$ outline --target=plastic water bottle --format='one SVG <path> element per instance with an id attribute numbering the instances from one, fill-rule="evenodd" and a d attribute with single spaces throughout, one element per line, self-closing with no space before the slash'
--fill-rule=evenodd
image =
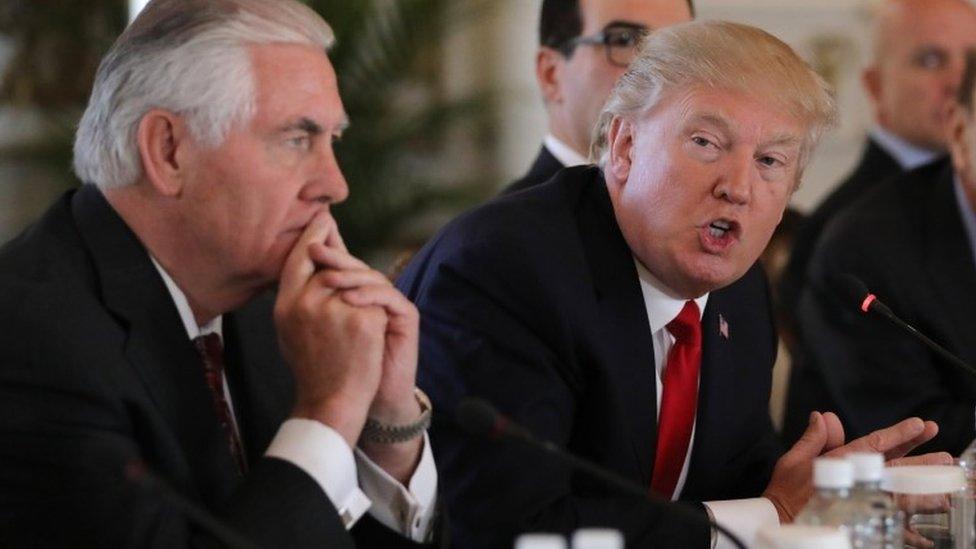
<path id="1" fill-rule="evenodd" d="M 795 522 L 802 525 L 844 528 L 851 537 L 858 518 L 852 505 L 851 492 L 853 485 L 854 468 L 852 463 L 844 459 L 828 458 L 819 458 L 814 461 L 814 481 L 815 493 L 796 518 Z"/>
<path id="2" fill-rule="evenodd" d="M 901 549 L 903 545 L 903 530 L 904 516 L 893 501 L 890 495 L 881 490 L 881 482 L 884 470 L 884 459 L 880 453 L 854 453 L 847 456 L 854 468 L 854 487 L 851 500 L 855 511 L 859 518 L 852 535 L 852 544 L 855 549 Z"/>
<path id="3" fill-rule="evenodd" d="M 536 533 L 521 534 L 515 541 L 513 549 L 566 549 L 567 545 L 565 538 L 559 535 L 554 534 Z"/>
<path id="4" fill-rule="evenodd" d="M 622 535 L 619 531 L 611 529 L 593 529 L 581 529 L 574 532 L 571 542 L 571 549 L 624 549 L 624 540 Z"/>
<path id="5" fill-rule="evenodd" d="M 963 451 L 958 460 L 958 464 L 964 469 L 967 483 L 967 496 L 962 504 L 961 516 L 966 523 L 963 529 L 963 541 L 966 547 L 976 547 L 976 439 Z"/>

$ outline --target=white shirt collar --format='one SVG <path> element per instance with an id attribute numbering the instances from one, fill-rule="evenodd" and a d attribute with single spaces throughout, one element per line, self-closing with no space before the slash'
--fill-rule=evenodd
<path id="1" fill-rule="evenodd" d="M 674 292 L 670 290 L 650 273 L 635 256 L 634 259 L 637 269 L 650 327 L 652 333 L 657 332 L 679 315 L 687 299 L 676 297 Z M 707 293 L 694 299 L 699 309 L 699 316 L 701 316 L 707 303 L 709 294 Z"/>
<path id="2" fill-rule="evenodd" d="M 933 161 L 940 156 L 941 152 L 918 147 L 877 125 L 869 132 L 873 140 L 899 163 L 903 170 L 911 170 Z"/>
<path id="3" fill-rule="evenodd" d="M 568 145 L 551 134 L 547 134 L 544 139 L 544 145 L 553 156 L 565 167 L 570 167 L 589 164 L 589 160 Z"/>
<path id="4" fill-rule="evenodd" d="M 150 259 L 162 278 L 178 311 L 189 339 L 192 340 L 201 335 L 205 335 L 211 333 L 215 333 L 223 339 L 222 334 L 222 316 L 218 316 L 203 326 L 198 326 L 191 308 L 185 295 L 170 276 L 157 261 L 154 257 L 150 256 Z"/>

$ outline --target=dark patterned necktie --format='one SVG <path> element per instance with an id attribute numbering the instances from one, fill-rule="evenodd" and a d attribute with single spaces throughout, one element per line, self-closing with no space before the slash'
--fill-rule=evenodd
<path id="1" fill-rule="evenodd" d="M 211 333 L 194 338 L 193 342 L 202 360 L 206 382 L 212 394 L 214 409 L 217 418 L 228 439 L 229 449 L 238 466 L 239 474 L 244 475 L 247 471 L 247 464 L 241 441 L 233 422 L 232 412 L 225 396 L 223 373 L 224 368 L 222 343 L 219 334 Z"/>

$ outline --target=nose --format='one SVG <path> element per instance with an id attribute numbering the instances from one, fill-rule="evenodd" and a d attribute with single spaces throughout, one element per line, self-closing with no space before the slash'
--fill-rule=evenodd
<path id="1" fill-rule="evenodd" d="M 730 162 L 718 177 L 713 188 L 713 196 L 736 205 L 747 204 L 751 199 L 752 185 L 753 159 L 737 158 Z"/>
<path id="2" fill-rule="evenodd" d="M 322 144 L 317 152 L 317 162 L 311 167 L 306 182 L 299 196 L 304 200 L 330 204 L 342 203 L 348 196 L 349 192 L 348 184 L 340 168 L 331 143 L 326 142 Z"/>

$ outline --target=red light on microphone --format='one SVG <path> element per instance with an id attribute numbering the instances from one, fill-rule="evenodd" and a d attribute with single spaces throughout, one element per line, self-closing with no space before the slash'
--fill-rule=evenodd
<path id="1" fill-rule="evenodd" d="M 869 310 L 872 303 L 878 298 L 873 294 L 868 294 L 864 299 L 860 307 L 863 312 L 867 313 Z"/>

